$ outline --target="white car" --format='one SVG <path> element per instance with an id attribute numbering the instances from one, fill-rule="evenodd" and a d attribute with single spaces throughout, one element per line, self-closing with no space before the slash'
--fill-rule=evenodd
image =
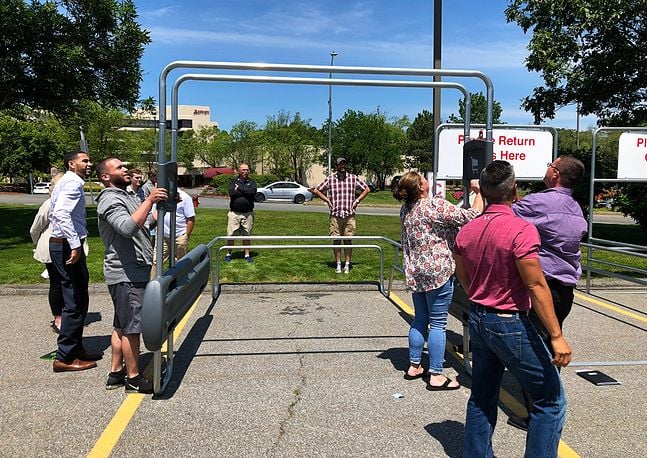
<path id="1" fill-rule="evenodd" d="M 40 182 L 34 184 L 33 193 L 36 194 L 48 194 L 51 184 L 50 182 Z"/>
<path id="2" fill-rule="evenodd" d="M 313 198 L 313 194 L 304 186 L 298 183 L 289 181 L 283 181 L 279 182 L 275 182 L 265 187 L 258 188 L 255 197 L 255 201 L 260 203 L 266 200 L 288 200 L 295 203 L 300 204 L 306 201 L 311 201 Z"/>

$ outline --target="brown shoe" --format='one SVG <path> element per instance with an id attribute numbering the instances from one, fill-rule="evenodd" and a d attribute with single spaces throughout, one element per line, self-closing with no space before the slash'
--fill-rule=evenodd
<path id="1" fill-rule="evenodd" d="M 76 371 L 80 371 L 89 369 L 93 368 L 97 366 L 96 362 L 92 361 L 84 361 L 77 358 L 72 361 L 68 363 L 55 359 L 53 363 L 53 372 Z"/>
<path id="2" fill-rule="evenodd" d="M 89 353 L 84 349 L 82 348 L 76 352 L 76 356 L 79 360 L 86 361 L 97 361 L 102 359 L 103 358 L 103 354 L 97 353 Z"/>

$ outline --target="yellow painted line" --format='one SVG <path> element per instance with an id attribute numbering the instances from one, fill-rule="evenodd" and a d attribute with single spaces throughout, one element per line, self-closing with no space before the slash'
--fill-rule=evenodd
<path id="1" fill-rule="evenodd" d="M 558 457 L 563 458 L 580 458 L 580 455 L 576 452 L 563 441 L 561 439 L 558 448 Z"/>
<path id="2" fill-rule="evenodd" d="M 390 292 L 389 298 L 401 309 L 406 313 L 411 316 L 413 317 L 414 315 L 414 309 L 397 296 L 394 292 Z"/>
<path id="3" fill-rule="evenodd" d="M 615 312 L 643 322 L 647 322 L 647 317 L 642 316 L 632 312 L 624 310 L 618 307 L 608 303 L 589 297 L 575 291 L 574 294 L 578 299 L 586 301 L 607 309 Z"/>
<path id="4" fill-rule="evenodd" d="M 103 432 L 93 448 L 88 454 L 88 458 L 92 458 L 109 457 L 114 447 L 141 403 L 146 395 L 143 394 L 129 394 L 124 401 L 106 428 Z"/>
<path id="5" fill-rule="evenodd" d="M 87 456 L 89 458 L 105 458 L 109 457 L 122 434 L 145 397 L 144 394 L 135 393 L 133 394 L 128 394 L 115 414 Z M 173 337 L 179 336 L 195 309 L 200 296 L 185 315 L 173 332 Z M 162 352 L 166 352 L 166 343 L 163 344 Z"/>
<path id="6" fill-rule="evenodd" d="M 522 417 L 526 415 L 526 408 L 509 393 L 502 388 L 500 389 L 500 401 L 515 414 Z M 558 448 L 558 458 L 580 458 L 580 455 L 567 445 L 564 441 L 560 440 Z M 391 292 L 389 297 L 398 307 L 411 316 L 414 316 L 414 310 L 400 298 L 395 293 Z M 457 353 L 450 349 L 446 349 L 458 360 L 464 362 L 464 358 Z"/>

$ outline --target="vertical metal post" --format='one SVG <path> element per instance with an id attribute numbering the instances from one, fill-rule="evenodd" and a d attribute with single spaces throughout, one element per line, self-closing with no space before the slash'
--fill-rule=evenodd
<path id="1" fill-rule="evenodd" d="M 577 102 L 576 107 L 576 148 L 579 149 L 580 145 L 580 115 L 579 102 Z"/>
<path id="2" fill-rule="evenodd" d="M 332 170 L 332 85 L 329 85 L 328 108 L 328 176 L 331 176 Z M 330 65 L 332 67 L 334 62 L 334 57 L 338 55 L 334 50 L 330 54 L 331 58 Z M 332 79 L 332 68 L 329 73 L 329 79 Z"/>
<path id="3" fill-rule="evenodd" d="M 79 126 L 80 134 L 80 140 L 79 144 L 80 146 L 80 151 L 84 152 L 88 155 L 88 148 L 86 139 L 84 131 L 82 126 Z M 94 203 L 94 199 L 92 185 L 92 179 L 90 175 L 90 192 L 91 202 Z"/>
<path id="4" fill-rule="evenodd" d="M 434 0 L 433 52 L 433 68 L 438 69 L 442 68 L 441 60 L 442 48 L 442 0 Z M 441 123 L 441 88 L 433 88 L 433 114 L 434 132 L 436 132 L 438 127 Z M 441 77 L 437 75 L 432 78 L 434 82 L 441 82 Z M 469 118 L 465 120 L 469 123 Z M 437 151 L 434 151 L 434 155 L 436 155 Z"/>

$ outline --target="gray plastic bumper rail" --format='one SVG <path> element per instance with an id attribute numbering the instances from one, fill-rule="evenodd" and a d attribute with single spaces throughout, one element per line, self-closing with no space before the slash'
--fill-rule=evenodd
<path id="1" fill-rule="evenodd" d="M 143 299 L 142 312 L 143 340 L 147 349 L 154 352 L 154 364 L 153 385 L 155 394 L 161 393 L 166 387 L 172 375 L 173 365 L 173 330 L 181 320 L 207 285 L 210 274 L 210 262 L 209 250 L 206 245 L 202 244 L 193 249 L 160 276 L 150 281 L 146 287 Z M 167 346 L 167 365 L 162 382 L 162 349 L 165 342 Z"/>

